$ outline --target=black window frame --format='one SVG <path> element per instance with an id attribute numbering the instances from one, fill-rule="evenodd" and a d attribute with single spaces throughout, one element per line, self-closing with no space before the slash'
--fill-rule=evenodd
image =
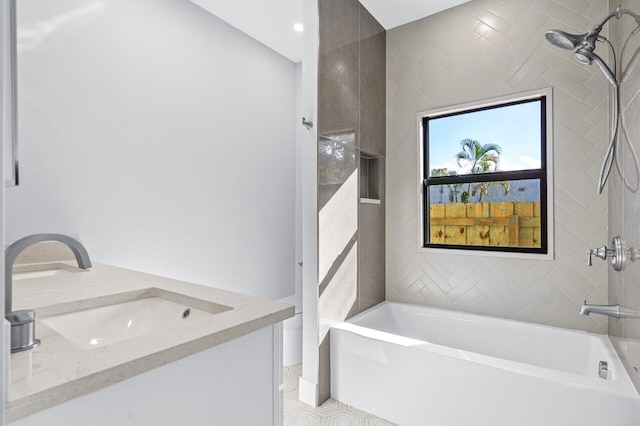
<path id="1" fill-rule="evenodd" d="M 454 112 L 427 116 L 422 117 L 422 125 L 423 139 L 422 143 L 423 161 L 423 226 L 422 247 L 494 252 L 513 253 L 548 254 L 549 250 L 548 219 L 548 205 L 547 136 L 547 95 L 541 95 L 521 100 L 501 102 L 487 106 L 458 110 Z M 532 247 L 486 246 L 430 243 L 429 206 L 430 186 L 443 185 L 455 183 L 471 183 L 501 181 L 525 180 L 526 179 L 538 179 L 540 183 L 540 196 L 541 244 L 540 248 Z M 461 175 L 430 177 L 429 162 L 429 120 L 442 118 L 535 102 L 540 102 L 540 146 L 541 164 L 540 169 L 531 169 L 512 171 L 503 171 Z"/>

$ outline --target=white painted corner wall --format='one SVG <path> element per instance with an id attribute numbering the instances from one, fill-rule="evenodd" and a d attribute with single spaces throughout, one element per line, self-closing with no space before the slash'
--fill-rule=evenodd
<path id="1" fill-rule="evenodd" d="M 284 354 L 283 358 L 285 366 L 297 364 L 302 361 L 302 333 L 303 329 L 302 322 L 302 278 L 303 272 L 302 261 L 303 257 L 302 248 L 302 179 L 303 167 L 302 160 L 303 146 L 306 129 L 297 121 L 296 126 L 296 144 L 295 151 L 296 155 L 295 200 L 295 257 L 296 261 L 295 274 L 295 294 L 280 300 L 295 305 L 295 316 L 284 321 L 283 325 L 284 331 Z M 302 116 L 302 61 L 296 64 L 296 119 Z"/>
<path id="2" fill-rule="evenodd" d="M 4 176 L 5 164 L 4 160 L 6 144 L 10 144 L 11 132 L 7 130 L 11 125 L 11 117 L 9 113 L 11 109 L 11 79 L 10 8 L 11 0 L 0 0 L 0 121 L 0 136 L 2 144 L 0 163 L 0 176 Z M 5 424 L 5 405 L 8 395 L 8 374 L 10 358 L 9 354 L 10 340 L 10 325 L 5 318 L 5 297 L 4 284 L 0 288 L 0 399 L 0 426 Z M 5 186 L 3 182 L 0 186 L 0 243 L 5 240 Z M 0 261 L 0 276 L 4 278 L 4 261 Z"/>
<path id="3" fill-rule="evenodd" d="M 299 400 L 316 407 L 318 400 L 319 352 L 318 284 L 318 258 L 317 157 L 318 152 L 317 139 L 318 69 L 319 27 L 318 0 L 303 0 L 304 32 L 304 43 L 302 67 L 302 112 L 306 120 L 314 122 L 314 128 L 303 131 L 302 150 L 302 224 L 303 274 L 302 278 L 303 336 L 303 366 L 302 375 L 299 380 Z"/>
<path id="4" fill-rule="evenodd" d="M 296 268 L 295 235 L 296 147 L 295 64 L 186 0 L 67 0 L 63 2 L 19 0 L 19 89 L 21 186 L 7 190 L 7 242 L 31 233 L 54 232 L 72 235 L 84 242 L 93 260 L 276 300 L 293 294 Z"/>
<path id="5" fill-rule="evenodd" d="M 555 48 L 545 40 L 544 33 L 552 27 L 579 33 L 592 27 L 608 14 L 608 3 L 577 0 L 526 1 L 475 0 L 443 12 L 387 31 L 387 256 L 387 299 L 602 333 L 607 331 L 607 318 L 578 315 L 579 306 L 585 298 L 591 303 L 607 303 L 607 264 L 595 261 L 592 268 L 586 267 L 585 250 L 607 243 L 607 193 L 597 196 L 597 181 L 608 138 L 608 83 L 596 67 L 585 67 L 576 62 L 570 52 Z M 417 112 L 546 88 L 553 87 L 555 259 L 551 261 L 425 253 L 418 249 L 416 242 L 420 208 L 417 201 L 417 138 L 415 118 Z"/>

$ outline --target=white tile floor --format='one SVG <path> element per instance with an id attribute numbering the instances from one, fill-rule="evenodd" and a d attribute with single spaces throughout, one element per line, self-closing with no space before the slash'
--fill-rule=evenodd
<path id="1" fill-rule="evenodd" d="M 284 368 L 284 426 L 314 426 L 318 425 L 345 426 L 350 426 L 354 425 L 363 426 L 393 426 L 394 424 L 334 400 L 329 400 L 320 407 L 312 407 L 298 400 L 298 380 L 301 374 L 302 365 L 300 364 Z"/>

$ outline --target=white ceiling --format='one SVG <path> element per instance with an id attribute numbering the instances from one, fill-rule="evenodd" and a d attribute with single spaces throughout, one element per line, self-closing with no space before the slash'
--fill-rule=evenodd
<path id="1" fill-rule="evenodd" d="M 302 34 L 293 30 L 293 24 L 302 22 L 302 0 L 190 0 L 194 3 L 294 62 L 299 62 L 302 58 Z M 408 23 L 466 2 L 471 0 L 360 0 L 370 13 L 387 29 Z"/>
<path id="2" fill-rule="evenodd" d="M 302 58 L 302 34 L 294 31 L 292 26 L 296 23 L 302 23 L 302 0 L 191 0 L 191 1 L 243 32 L 294 62 L 299 62 Z"/>
<path id="3" fill-rule="evenodd" d="M 425 17 L 470 1 L 471 0 L 359 0 L 366 8 L 379 22 L 385 29 L 390 29 Z"/>

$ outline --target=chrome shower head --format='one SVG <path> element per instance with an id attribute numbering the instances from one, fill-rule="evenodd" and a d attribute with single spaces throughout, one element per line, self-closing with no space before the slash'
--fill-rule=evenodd
<path id="1" fill-rule="evenodd" d="M 607 79 L 614 87 L 618 87 L 618 83 L 613 71 L 611 70 L 600 56 L 593 52 L 592 48 L 585 47 L 577 50 L 574 54 L 574 58 L 579 62 L 586 65 L 590 65 L 594 62 L 597 64 L 603 74 Z"/>
<path id="2" fill-rule="evenodd" d="M 621 6 L 618 6 L 615 10 L 608 15 L 600 24 L 584 34 L 578 35 L 565 32 L 561 30 L 554 29 L 549 31 L 545 34 L 545 38 L 552 44 L 557 47 L 568 50 L 576 49 L 573 57 L 580 63 L 586 65 L 590 65 L 595 62 L 612 85 L 617 86 L 615 74 L 598 55 L 594 53 L 596 46 L 596 41 L 605 42 L 612 48 L 609 41 L 604 37 L 599 35 L 605 23 L 614 18 L 620 19 L 622 12 Z"/>
<path id="3" fill-rule="evenodd" d="M 568 50 L 574 49 L 584 44 L 586 40 L 588 34 L 578 35 L 570 34 L 560 30 L 554 29 L 549 31 L 545 34 L 545 38 L 552 44 L 557 47 Z"/>
<path id="4" fill-rule="evenodd" d="M 585 34 L 571 34 L 557 29 L 553 29 L 546 32 L 545 37 L 550 43 L 557 47 L 568 50 L 574 49 L 585 46 L 595 49 L 595 41 L 601 41 L 601 37 L 599 35 L 605 23 L 614 17 L 620 19 L 622 12 L 621 6 L 619 6 L 611 13 L 598 25 Z"/>
<path id="5" fill-rule="evenodd" d="M 591 56 L 595 54 L 589 49 L 585 48 L 582 48 L 577 50 L 574 54 L 574 58 L 579 62 L 585 65 L 591 65 L 593 60 Z"/>

